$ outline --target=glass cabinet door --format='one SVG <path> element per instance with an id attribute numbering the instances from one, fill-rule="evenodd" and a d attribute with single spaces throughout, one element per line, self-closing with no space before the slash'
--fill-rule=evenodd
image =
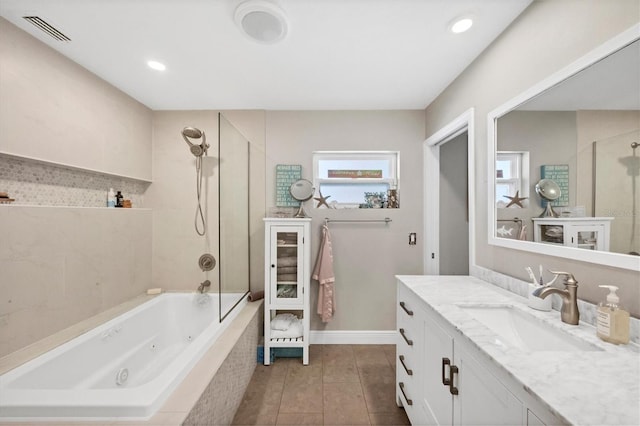
<path id="1" fill-rule="evenodd" d="M 303 297 L 303 288 L 301 280 L 302 272 L 303 238 L 302 231 L 302 227 L 294 226 L 273 226 L 271 230 L 271 289 L 271 303 L 278 305 L 298 305 L 302 303 Z"/>
<path id="2" fill-rule="evenodd" d="M 581 248 L 592 250 L 604 250 L 605 248 L 602 241 L 604 228 L 603 226 L 594 225 L 592 226 L 577 226 L 573 227 L 569 236 L 570 238 L 570 245 Z"/>
<path id="3" fill-rule="evenodd" d="M 540 225 L 540 240 L 541 242 L 564 245 L 565 243 L 565 227 L 561 224 L 552 224 L 548 225 Z"/>

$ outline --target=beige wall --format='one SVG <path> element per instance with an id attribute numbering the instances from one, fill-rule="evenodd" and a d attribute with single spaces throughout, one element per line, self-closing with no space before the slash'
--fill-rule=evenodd
<path id="1" fill-rule="evenodd" d="M 565 164 L 569 165 L 569 206 L 575 206 L 577 189 L 576 156 L 576 113 L 564 111 L 514 111 L 498 119 L 497 129 L 498 151 L 529 151 L 529 173 L 528 198 L 523 204 L 524 208 L 514 207 L 497 209 L 497 219 L 511 219 L 517 217 L 523 220 L 523 224 L 528 224 L 527 240 L 533 241 L 533 230 L 530 218 L 539 216 L 544 210 L 541 205 L 540 198 L 535 191 L 535 186 L 541 177 L 540 165 Z"/>
<path id="2" fill-rule="evenodd" d="M 468 159 L 468 132 L 464 133 L 448 141 L 440 146 L 440 173 L 439 208 L 440 231 L 439 254 L 439 275 L 469 275 L 469 238 L 468 175 L 467 171 Z"/>
<path id="3" fill-rule="evenodd" d="M 151 110 L 4 19 L 0 17 L 0 152 L 118 175 L 151 180 L 151 163 L 149 159 L 151 148 Z"/>
<path id="4" fill-rule="evenodd" d="M 426 109 L 426 134 L 431 135 L 470 107 L 475 107 L 476 169 L 476 198 L 477 202 L 476 253 L 478 265 L 526 280 L 527 276 L 524 267 L 541 263 L 550 268 L 558 268 L 572 271 L 580 283 L 579 297 L 595 303 L 602 299 L 603 293 L 596 285 L 612 284 L 620 287 L 619 296 L 635 316 L 640 315 L 640 286 L 637 272 L 628 271 L 549 256 L 540 255 L 492 246 L 487 244 L 487 134 L 486 119 L 489 112 L 631 26 L 640 20 L 640 5 L 637 0 L 555 0 L 551 1 L 536 1 Z"/>
<path id="5" fill-rule="evenodd" d="M 424 138 L 423 111 L 301 111 L 297 112 L 273 111 L 266 114 L 267 153 L 266 180 L 267 208 L 275 206 L 275 164 L 302 164 L 302 177 L 312 181 L 312 151 L 331 150 L 396 150 L 400 152 L 400 209 L 374 210 L 339 210 L 315 209 L 316 200 L 306 202 L 305 209 L 313 219 L 311 240 L 312 250 L 311 266 L 315 264 L 319 243 L 320 227 L 326 217 L 337 219 L 379 219 L 387 216 L 394 220 L 388 224 L 330 224 L 333 246 L 337 309 L 334 319 L 325 326 L 315 313 L 317 302 L 317 281 L 311 284 L 312 330 L 390 330 L 395 328 L 395 274 L 420 274 L 422 270 L 422 154 L 422 142 Z M 408 246 L 409 232 L 418 232 L 418 245 Z"/>
<path id="6" fill-rule="evenodd" d="M 612 137 L 636 131 L 640 128 L 640 111 L 577 111 L 578 172 L 581 179 L 591 182 L 593 178 L 592 171 L 593 167 L 593 142 L 606 140 Z M 586 206 L 587 215 L 593 215 L 592 202 L 593 195 L 591 184 L 578 187 L 578 195 L 579 203 Z M 627 202 L 632 197 L 627 192 Z M 597 178 L 607 178 L 605 175 Z M 628 155 L 633 154 L 630 149 Z"/>
<path id="7" fill-rule="evenodd" d="M 619 160 L 623 159 L 630 160 L 634 153 L 630 143 L 640 141 L 640 111 L 578 111 L 578 144 L 583 148 L 579 153 L 579 166 L 584 172 L 584 178 L 592 177 L 593 143 L 596 142 L 596 178 L 595 191 L 596 197 L 595 216 L 614 217 L 611 227 L 611 251 L 623 253 L 640 252 L 640 236 L 638 224 L 633 219 L 634 208 L 632 203 L 636 203 L 636 219 L 639 212 L 637 212 L 639 188 L 638 176 L 633 177 L 628 167 Z M 580 193 L 590 213 L 592 211 L 593 197 L 591 179 Z"/>

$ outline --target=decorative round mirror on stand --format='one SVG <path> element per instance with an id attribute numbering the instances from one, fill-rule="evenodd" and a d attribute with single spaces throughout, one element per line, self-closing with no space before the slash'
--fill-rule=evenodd
<path id="1" fill-rule="evenodd" d="M 535 186 L 535 191 L 540 197 L 546 201 L 546 210 L 538 217 L 558 217 L 558 215 L 553 209 L 550 202 L 557 200 L 561 195 L 561 191 L 558 185 L 555 181 L 548 179 L 541 179 Z"/>
<path id="2" fill-rule="evenodd" d="M 292 184 L 289 189 L 290 195 L 296 200 L 300 202 L 300 205 L 298 210 L 294 217 L 299 218 L 303 218 L 308 217 L 305 212 L 303 206 L 304 202 L 312 198 L 315 190 L 311 181 L 304 179 L 300 179 Z"/>

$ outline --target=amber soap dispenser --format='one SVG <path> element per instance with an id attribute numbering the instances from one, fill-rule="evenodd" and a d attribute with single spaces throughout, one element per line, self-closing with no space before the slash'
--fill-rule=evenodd
<path id="1" fill-rule="evenodd" d="M 610 293 L 606 296 L 606 301 L 599 303 L 597 310 L 597 336 L 607 342 L 615 344 L 627 344 L 629 341 L 629 325 L 630 317 L 628 312 L 623 309 L 619 304 L 619 298 L 616 293 L 619 287 L 607 285 L 600 285 L 599 287 L 609 289 Z"/>

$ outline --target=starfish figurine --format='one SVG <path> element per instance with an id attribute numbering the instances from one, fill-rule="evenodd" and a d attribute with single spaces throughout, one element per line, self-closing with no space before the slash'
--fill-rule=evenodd
<path id="1" fill-rule="evenodd" d="M 327 207 L 327 208 L 331 208 L 327 202 L 327 199 L 331 197 L 332 196 L 329 196 L 323 197 L 321 192 L 319 188 L 318 193 L 319 191 L 319 197 L 314 197 L 314 199 L 318 201 L 316 208 L 320 208 L 323 205 Z"/>
<path id="2" fill-rule="evenodd" d="M 523 201 L 529 198 L 527 197 L 519 197 L 519 191 L 517 191 L 515 195 L 516 196 L 503 196 L 511 200 L 507 205 L 506 208 L 510 207 L 512 205 L 516 205 L 520 207 L 521 208 L 523 208 L 522 201 Z"/>

